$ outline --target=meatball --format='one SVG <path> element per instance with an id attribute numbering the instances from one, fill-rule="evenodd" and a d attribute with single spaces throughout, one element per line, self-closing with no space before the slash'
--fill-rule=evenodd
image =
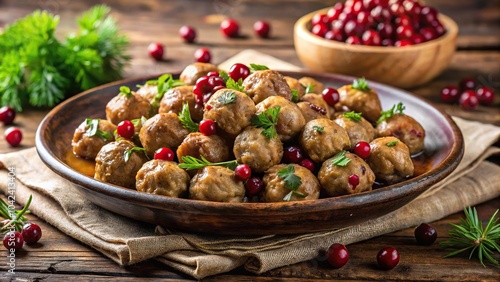
<path id="1" fill-rule="evenodd" d="M 323 83 L 320 82 L 313 78 L 309 77 L 303 77 L 299 79 L 299 82 L 307 88 L 305 89 L 309 88 L 310 90 L 309 92 L 305 91 L 308 93 L 312 93 L 321 94 L 324 89 L 325 88 Z"/>
<path id="2" fill-rule="evenodd" d="M 323 118 L 327 118 L 326 114 L 326 110 L 318 106 L 308 102 L 298 102 L 297 105 L 301 111 L 306 123 L 314 119 Z"/>
<path id="3" fill-rule="evenodd" d="M 339 125 L 347 131 L 352 147 L 354 147 L 357 143 L 361 141 L 370 142 L 375 138 L 375 130 L 371 124 L 365 119 L 361 116 L 354 115 L 353 119 L 351 113 L 345 113 L 347 114 L 338 115 L 334 122 Z"/>
<path id="4" fill-rule="evenodd" d="M 88 159 L 94 160 L 98 153 L 104 145 L 113 141 L 114 141 L 114 131 L 116 128 L 116 126 L 106 120 L 98 119 L 88 119 L 81 124 L 75 131 L 73 136 L 72 143 L 73 153 L 78 156 Z M 97 120 L 98 125 L 94 135 L 90 136 L 90 128 L 94 120 Z"/>
<path id="5" fill-rule="evenodd" d="M 182 162 L 182 156 L 191 156 L 196 158 L 200 158 L 202 156 L 212 163 L 219 162 L 227 161 L 229 158 L 229 149 L 225 143 L 224 139 L 217 135 L 206 136 L 199 132 L 195 132 L 187 135 L 187 136 L 180 145 L 177 149 L 177 155 L 179 162 Z"/>
<path id="6" fill-rule="evenodd" d="M 154 159 L 145 163 L 137 173 L 136 178 L 136 189 L 141 192 L 178 198 L 184 196 L 187 192 L 190 179 L 189 175 L 174 162 Z"/>
<path id="7" fill-rule="evenodd" d="M 275 137 L 268 139 L 261 133 L 263 129 L 250 126 L 242 131 L 236 138 L 234 143 L 233 152 L 239 164 L 242 163 L 249 165 L 253 172 L 263 172 L 280 162 L 283 155 L 283 145 L 279 138 Z"/>
<path id="8" fill-rule="evenodd" d="M 117 185 L 129 188 L 135 188 L 135 177 L 138 171 L 147 160 L 145 154 L 140 150 L 134 150 L 135 145 L 131 142 L 126 140 L 117 140 L 119 141 L 112 142 L 103 146 L 96 157 L 95 173 L 94 178 L 98 180 Z M 129 156 L 127 160 L 125 156 Z"/>
<path id="9" fill-rule="evenodd" d="M 145 83 L 147 84 L 142 85 L 136 92 L 137 95 L 141 96 L 146 99 L 151 103 L 153 103 L 157 94 L 158 94 L 158 86 L 155 84 L 151 84 Z"/>
<path id="10" fill-rule="evenodd" d="M 112 123 L 116 125 L 124 120 L 129 120 L 138 119 L 144 116 L 144 117 L 149 118 L 151 115 L 151 105 L 149 101 L 143 97 L 132 92 L 130 93 L 121 93 L 116 96 L 110 100 L 106 106 L 106 119 Z"/>
<path id="11" fill-rule="evenodd" d="M 397 138 L 407 145 L 412 155 L 423 151 L 424 147 L 425 131 L 421 124 L 411 117 L 405 114 L 396 114 L 391 117 L 379 123 L 376 127 L 377 135 L 378 137 L 393 136 Z"/>
<path id="12" fill-rule="evenodd" d="M 188 103 L 191 116 L 194 121 L 198 121 L 202 120 L 203 116 L 203 107 L 196 104 L 196 96 L 193 92 L 193 86 L 179 86 L 169 90 L 164 94 L 160 103 L 159 113 L 174 113 L 179 114 L 182 110 L 183 104 Z"/>
<path id="13" fill-rule="evenodd" d="M 286 76 L 284 77 L 291 90 L 293 90 L 297 91 L 297 100 L 300 100 L 305 93 L 306 89 L 298 80 L 292 77 Z"/>
<path id="14" fill-rule="evenodd" d="M 336 110 L 348 112 L 349 111 L 353 111 L 362 113 L 363 117 L 367 119 L 369 122 L 374 123 L 377 121 L 380 116 L 382 109 L 380 101 L 378 95 L 375 91 L 371 89 L 361 90 L 356 89 L 351 85 L 346 85 L 338 88 L 339 96 L 339 102 L 335 106 Z"/>
<path id="15" fill-rule="evenodd" d="M 190 131 L 184 128 L 176 113 L 160 113 L 147 120 L 142 126 L 139 135 L 140 141 L 149 156 L 152 157 L 157 149 L 164 147 L 175 148 L 179 146 Z"/>
<path id="16" fill-rule="evenodd" d="M 212 64 L 208 63 L 203 63 L 197 62 L 187 66 L 182 72 L 180 75 L 180 81 L 187 85 L 195 85 L 197 80 L 203 76 L 207 75 L 209 72 L 214 71 L 219 72 L 219 71 L 218 67 Z"/>
<path id="17" fill-rule="evenodd" d="M 359 193 L 372 190 L 372 186 L 375 180 L 375 175 L 367 163 L 355 154 L 349 153 L 344 151 L 333 157 L 326 160 L 322 165 L 318 174 L 318 179 L 327 195 L 332 197 Z M 345 158 L 350 159 L 346 165 L 339 165 L 338 159 Z M 345 154 L 343 156 L 339 154 Z"/>
<path id="18" fill-rule="evenodd" d="M 265 187 L 263 193 L 264 202 L 302 201 L 318 199 L 320 194 L 321 187 L 319 181 L 311 171 L 299 165 L 293 164 L 288 165 L 280 164 L 272 167 L 265 173 L 263 180 Z M 294 175 L 300 178 L 300 185 L 295 189 L 290 188 L 285 181 L 284 177 L 279 175 L 283 173 L 290 175 Z"/>
<path id="19" fill-rule="evenodd" d="M 278 96 L 272 96 L 267 98 L 263 101 L 256 105 L 256 114 L 258 115 L 262 113 L 271 108 L 280 106 L 280 110 L 277 122 L 275 127 L 281 141 L 287 141 L 300 133 L 305 123 L 305 120 L 299 107 L 294 103 L 282 97 Z"/>
<path id="20" fill-rule="evenodd" d="M 271 96 L 280 96 L 290 101 L 292 100 L 292 93 L 290 88 L 285 80 L 283 75 L 276 71 L 272 70 L 264 70 L 260 71 L 257 71 L 247 77 L 243 82 L 244 90 L 253 100 L 257 104 L 267 98 Z"/>
<path id="21" fill-rule="evenodd" d="M 220 128 L 233 137 L 237 135 L 246 127 L 250 125 L 250 121 L 256 110 L 254 101 L 244 93 L 230 89 L 222 89 L 213 94 L 205 106 L 205 112 L 203 118 L 206 119 L 213 119 Z"/>
<path id="22" fill-rule="evenodd" d="M 238 180 L 235 176 L 234 171 L 225 167 L 219 166 L 208 166 L 199 170 L 191 180 L 189 191 L 190 199 L 220 202 L 242 202 L 245 195 L 245 190 L 243 182 Z"/>
<path id="23" fill-rule="evenodd" d="M 322 118 L 309 121 L 304 127 L 302 133 L 299 138 L 299 143 L 313 161 L 318 162 L 322 162 L 341 151 L 350 149 L 351 145 L 347 132 L 341 127 L 330 119 Z"/>
<path id="24" fill-rule="evenodd" d="M 315 94 L 309 93 L 311 94 L 306 94 L 302 97 L 301 101 L 303 101 L 308 102 L 317 106 L 326 111 L 326 117 L 328 118 L 332 118 L 335 111 L 334 108 L 329 106 L 324 100 L 321 95 Z"/>
<path id="25" fill-rule="evenodd" d="M 389 184 L 397 183 L 413 176 L 414 168 L 408 147 L 405 144 L 395 137 L 381 137 L 373 140 L 370 144 L 371 151 L 369 156 L 366 161 L 372 169 L 375 174 L 377 181 Z"/>

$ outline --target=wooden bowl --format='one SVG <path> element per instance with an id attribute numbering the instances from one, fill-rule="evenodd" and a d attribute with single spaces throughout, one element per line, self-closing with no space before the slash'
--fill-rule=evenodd
<path id="1" fill-rule="evenodd" d="M 364 77 L 368 79 L 402 88 L 411 88 L 426 83 L 440 74 L 449 64 L 456 47 L 456 39 L 458 32 L 458 26 L 452 19 L 440 13 L 439 18 L 448 32 L 436 39 L 420 44 L 402 47 L 388 47 L 352 45 L 337 41 L 325 39 L 315 35 L 310 32 L 312 17 L 317 13 L 326 13 L 328 9 L 324 9 L 307 14 L 300 18 L 294 26 L 294 39 L 295 49 L 299 58 L 306 67 L 312 71 L 344 74 L 357 77 Z"/>
<path id="2" fill-rule="evenodd" d="M 427 132 L 425 153 L 414 159 L 415 169 L 415 177 L 403 182 L 364 193 L 309 201 L 277 203 L 223 203 L 173 198 L 145 193 L 109 184 L 96 180 L 77 171 L 68 165 L 67 156 L 72 154 L 71 141 L 74 130 L 85 118 L 104 118 L 106 103 L 118 93 L 120 85 L 126 85 L 132 88 L 156 76 L 139 79 L 131 79 L 102 86 L 77 95 L 54 108 L 42 121 L 36 133 L 36 148 L 42 160 L 56 173 L 77 185 L 84 196 L 97 205 L 114 212 L 138 220 L 193 232 L 224 234 L 253 235 L 306 233 L 344 227 L 382 216 L 403 206 L 453 171 L 459 163 L 463 153 L 463 141 L 460 131 L 449 116 L 422 99 L 401 90 L 373 82 L 369 82 L 371 88 L 379 93 L 383 108 L 387 109 L 397 102 L 403 102 L 407 108 L 406 112 L 420 122 Z M 282 74 L 298 78 L 305 76 L 310 76 L 322 82 L 327 86 L 336 87 L 351 83 L 353 78 L 339 75 L 288 72 Z"/>

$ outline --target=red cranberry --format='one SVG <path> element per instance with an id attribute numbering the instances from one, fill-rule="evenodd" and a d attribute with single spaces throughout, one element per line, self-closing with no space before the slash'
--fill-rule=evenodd
<path id="1" fill-rule="evenodd" d="M 225 86 L 225 82 L 224 81 L 221 77 L 217 76 L 210 76 L 208 79 L 208 83 L 213 87 L 221 86 Z M 212 91 L 213 93 L 213 88 Z"/>
<path id="2" fill-rule="evenodd" d="M 390 39 L 393 36 L 394 30 L 393 26 L 388 22 L 379 22 L 377 26 L 377 30 L 382 38 Z"/>
<path id="3" fill-rule="evenodd" d="M 344 27 L 344 32 L 348 37 L 351 36 L 357 36 L 363 33 L 363 29 L 357 22 L 353 20 L 348 20 L 350 21 L 347 21 Z"/>
<path id="4" fill-rule="evenodd" d="M 398 26 L 410 26 L 412 24 L 411 20 L 407 15 L 403 14 L 401 14 L 394 19 L 394 23 Z"/>
<path id="5" fill-rule="evenodd" d="M 194 42 L 194 41 L 196 37 L 196 32 L 194 28 L 193 27 L 184 25 L 179 30 L 179 36 L 183 38 L 185 42 L 190 43 Z"/>
<path id="6" fill-rule="evenodd" d="M 393 269 L 399 262 L 400 258 L 398 251 L 395 248 L 391 247 L 387 247 L 380 250 L 377 255 L 377 260 L 378 264 L 382 269 L 387 270 Z"/>
<path id="7" fill-rule="evenodd" d="M 442 101 L 448 103 L 454 103 L 458 101 L 459 99 L 459 89 L 457 86 L 451 85 L 447 85 L 449 86 L 446 86 L 441 90 L 440 95 Z"/>
<path id="8" fill-rule="evenodd" d="M 206 63 L 210 63 L 211 59 L 211 54 L 209 49 L 207 48 L 200 48 L 195 51 L 194 56 L 196 62 Z"/>
<path id="9" fill-rule="evenodd" d="M 356 14 L 354 15 L 359 15 L 363 10 L 364 12 L 364 6 L 362 2 L 363 1 L 356 1 L 352 6 L 352 13 Z"/>
<path id="10" fill-rule="evenodd" d="M 397 16 L 403 15 L 405 14 L 405 10 L 404 6 L 399 3 L 394 3 L 389 6 L 391 7 L 389 7 L 392 14 L 392 15 Z"/>
<path id="11" fill-rule="evenodd" d="M 344 21 L 336 20 L 337 21 L 333 21 L 331 27 L 332 25 L 331 31 L 337 32 L 342 34 L 344 36 L 345 23 Z"/>
<path id="12" fill-rule="evenodd" d="M 339 31 L 331 30 L 327 32 L 324 37 L 325 39 L 338 41 L 342 42 L 344 41 L 343 32 Z"/>
<path id="13" fill-rule="evenodd" d="M 345 43 L 352 45 L 361 45 L 361 39 L 360 41 L 359 37 L 355 36 L 350 36 L 346 39 Z"/>
<path id="14" fill-rule="evenodd" d="M 212 95 L 219 90 L 226 88 L 225 85 L 217 85 L 219 86 L 215 86 L 210 93 Z M 209 100 L 205 101 L 206 102 Z"/>
<path id="15" fill-rule="evenodd" d="M 366 30 L 363 34 L 361 40 L 364 45 L 375 46 L 380 46 L 381 44 L 381 39 L 379 33 L 373 30 Z"/>
<path id="16" fill-rule="evenodd" d="M 23 227 L 22 232 L 22 236 L 24 240 L 27 244 L 34 244 L 38 242 L 42 235 L 42 232 L 40 227 L 35 223 L 26 223 Z"/>
<path id="17" fill-rule="evenodd" d="M 230 38 L 234 38 L 238 37 L 239 33 L 239 25 L 237 21 L 233 19 L 227 19 L 223 21 L 222 21 L 220 25 L 220 29 L 223 34 L 227 37 Z"/>
<path id="18" fill-rule="evenodd" d="M 410 14 L 413 17 L 417 17 L 420 15 L 422 7 L 420 3 L 418 2 L 409 1 L 405 1 L 403 4 L 405 9 L 409 15 Z"/>
<path id="19" fill-rule="evenodd" d="M 463 78 L 460 82 L 460 87 L 462 91 L 469 90 L 474 90 L 476 87 L 476 83 L 475 79 L 470 77 L 465 77 L 467 78 Z"/>
<path id="20" fill-rule="evenodd" d="M 216 126 L 214 121 L 210 119 L 204 119 L 206 120 L 202 120 L 199 125 L 199 130 L 203 135 L 207 136 L 214 135 L 216 132 Z"/>
<path id="21" fill-rule="evenodd" d="M 459 103 L 462 108 L 466 110 L 473 110 L 478 107 L 479 102 L 478 98 L 476 94 L 473 90 L 466 90 L 461 94 L 459 99 Z"/>
<path id="22" fill-rule="evenodd" d="M 206 76 L 202 76 L 204 77 L 201 77 L 197 80 L 193 89 L 193 92 L 197 95 L 202 95 L 211 92 L 214 86 L 209 82 L 210 77 Z"/>
<path id="23" fill-rule="evenodd" d="M 322 37 L 328 32 L 328 27 L 324 24 L 317 24 L 312 26 L 311 32 L 315 35 Z"/>
<path id="24" fill-rule="evenodd" d="M 337 90 L 331 87 L 328 87 L 324 89 L 321 94 L 323 99 L 329 106 L 333 107 L 339 100 L 339 94 Z"/>
<path id="25" fill-rule="evenodd" d="M 251 168 L 246 164 L 240 164 L 234 169 L 235 175 L 239 180 L 244 181 L 250 178 L 251 174 Z"/>
<path id="26" fill-rule="evenodd" d="M 132 122 L 128 120 L 122 120 L 117 126 L 117 132 L 119 136 L 126 139 L 130 139 L 134 136 L 135 132 L 135 130 L 134 126 Z"/>
<path id="27" fill-rule="evenodd" d="M 437 238 L 437 231 L 430 225 L 425 223 L 421 223 L 414 231 L 414 233 L 417 243 L 420 245 L 432 245 L 435 241 Z"/>
<path id="28" fill-rule="evenodd" d="M 476 90 L 476 94 L 478 98 L 480 104 L 485 105 L 490 105 L 493 103 L 494 99 L 494 91 L 492 88 L 486 87 L 482 86 L 484 87 L 480 87 Z"/>
<path id="29" fill-rule="evenodd" d="M 354 153 L 363 159 L 367 159 L 369 157 L 371 150 L 369 142 L 361 141 L 357 143 L 356 143 L 353 149 Z"/>
<path id="30" fill-rule="evenodd" d="M 394 44 L 393 40 L 389 38 L 385 38 L 387 39 L 383 39 L 381 42 L 381 45 L 384 46 L 393 46 Z"/>
<path id="31" fill-rule="evenodd" d="M 166 147 L 164 147 L 157 149 L 154 153 L 154 159 L 164 160 L 169 161 L 173 161 L 174 159 L 174 153 L 170 148 Z"/>
<path id="32" fill-rule="evenodd" d="M 430 27 L 424 27 L 420 29 L 420 33 L 426 41 L 428 41 L 432 40 L 436 38 L 436 33 L 434 29 Z"/>
<path id="33" fill-rule="evenodd" d="M 4 107 L 0 108 L 0 121 L 5 124 L 3 125 L 8 125 L 12 124 L 16 116 L 16 111 L 12 108 L 8 106 L 2 106 Z"/>
<path id="34" fill-rule="evenodd" d="M 220 76 L 219 72 L 215 71 L 212 71 L 208 72 L 206 76 L 211 77 L 220 77 Z"/>
<path id="35" fill-rule="evenodd" d="M 328 20 L 326 19 L 328 18 L 326 14 L 319 13 L 315 13 L 317 14 L 313 15 L 312 20 L 311 18 L 311 23 L 313 26 L 319 24 L 327 24 Z"/>
<path id="36" fill-rule="evenodd" d="M 158 61 L 163 59 L 164 53 L 164 48 L 162 44 L 158 43 L 151 43 L 148 47 L 148 51 L 150 56 L 156 60 Z"/>
<path id="37" fill-rule="evenodd" d="M 239 63 L 235 63 L 229 70 L 229 75 L 233 80 L 238 81 L 241 79 L 243 80 L 250 75 L 250 70 L 246 65 Z"/>
<path id="38" fill-rule="evenodd" d="M 301 160 L 299 164 L 314 173 L 315 171 L 315 165 L 313 161 L 309 159 L 305 159 Z"/>
<path id="39" fill-rule="evenodd" d="M 446 31 L 443 25 L 437 25 L 439 26 L 435 26 L 434 28 L 436 32 L 436 37 L 439 37 L 445 34 L 446 32 Z"/>
<path id="40" fill-rule="evenodd" d="M 270 34 L 270 25 L 268 22 L 264 21 L 256 21 L 253 26 L 253 28 L 255 32 L 259 37 L 264 38 L 268 38 Z"/>
<path id="41" fill-rule="evenodd" d="M 410 40 L 411 41 L 413 45 L 418 44 L 420 44 L 426 41 L 422 35 L 420 34 L 413 34 L 413 35 Z"/>
<path id="42" fill-rule="evenodd" d="M 391 13 L 388 9 L 381 6 L 377 6 L 370 11 L 371 16 L 373 17 L 375 21 L 380 22 L 387 22 L 391 20 Z"/>
<path id="43" fill-rule="evenodd" d="M 328 263 L 332 266 L 337 269 L 342 267 L 348 262 L 349 258 L 349 254 L 347 248 L 343 245 L 339 243 L 333 243 L 328 249 L 326 254 Z"/>
<path id="44" fill-rule="evenodd" d="M 3 243 L 6 249 L 10 250 L 11 249 L 19 250 L 23 247 L 24 241 L 23 237 L 21 233 L 17 231 L 10 231 L 5 234 L 3 239 Z"/>
<path id="45" fill-rule="evenodd" d="M 412 45 L 412 44 L 410 40 L 401 39 L 403 40 L 397 40 L 394 44 L 394 46 L 399 47 L 403 47 Z"/>
<path id="46" fill-rule="evenodd" d="M 399 39 L 410 40 L 412 37 L 414 33 L 413 28 L 410 26 L 404 25 L 406 26 L 399 26 L 396 30 L 396 35 Z"/>
<path id="47" fill-rule="evenodd" d="M 359 184 L 359 176 L 355 174 L 351 174 L 348 178 L 348 183 L 352 190 L 355 190 L 356 188 Z"/>
<path id="48" fill-rule="evenodd" d="M 361 11 L 357 16 L 357 21 L 360 25 L 365 26 L 372 26 L 374 22 L 374 20 L 373 18 L 368 11 Z"/>
<path id="49" fill-rule="evenodd" d="M 331 8 L 327 11 L 328 22 L 330 22 L 334 21 L 338 19 L 340 14 L 342 13 L 342 9 L 336 9 L 337 4 L 342 4 L 341 2 L 337 2 L 335 6 Z"/>
<path id="50" fill-rule="evenodd" d="M 288 163 L 294 163 L 298 164 L 299 163 L 303 160 L 304 156 L 304 154 L 301 148 L 297 146 L 290 146 L 285 148 L 283 156 L 285 162 Z"/>
<path id="51" fill-rule="evenodd" d="M 262 180 L 258 177 L 250 177 L 245 183 L 246 194 L 249 196 L 253 196 L 257 194 L 263 190 L 264 186 L 264 184 Z"/>
<path id="52" fill-rule="evenodd" d="M 4 133 L 4 135 L 5 139 L 10 146 L 15 147 L 16 147 L 21 143 L 22 139 L 22 133 L 20 129 L 15 127 L 9 127 Z"/>
<path id="53" fill-rule="evenodd" d="M 437 20 L 437 17 L 438 13 L 436 9 L 432 7 L 428 6 L 423 6 L 420 13 L 421 19 L 424 22 L 430 23 Z"/>

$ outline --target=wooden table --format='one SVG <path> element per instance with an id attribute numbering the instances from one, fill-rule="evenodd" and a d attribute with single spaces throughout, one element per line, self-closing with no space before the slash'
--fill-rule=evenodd
<path id="1" fill-rule="evenodd" d="M 337 1 L 312 1 L 273 0 L 263 1 L 237 0 L 196 1 L 108 0 L 103 2 L 111 6 L 113 16 L 118 19 L 121 30 L 128 34 L 131 44 L 129 51 L 134 58 L 127 70 L 127 77 L 140 76 L 178 71 L 193 61 L 193 52 L 202 45 L 211 48 L 213 63 L 219 63 L 245 49 L 252 48 L 301 66 L 293 47 L 292 25 L 302 14 L 332 5 Z M 321 257 L 313 260 L 275 269 L 258 276 L 240 269 L 204 280 L 251 281 L 273 281 L 277 279 L 296 281 L 329 279 L 356 280 L 436 280 L 461 281 L 484 280 L 497 281 L 500 277 L 500 267 L 483 268 L 477 260 L 469 261 L 465 255 L 444 259 L 445 251 L 436 244 L 429 247 L 417 246 L 414 242 L 412 229 L 407 229 L 350 245 L 351 259 L 346 266 L 338 270 L 331 269 Z M 428 0 L 427 4 L 434 6 L 457 21 L 460 27 L 457 51 L 449 68 L 435 80 L 411 91 L 439 104 L 439 89 L 448 84 L 457 84 L 462 77 L 470 76 L 494 88 L 497 94 L 495 105 L 470 112 L 463 111 L 457 106 L 438 104 L 451 114 L 466 118 L 500 125 L 500 1 Z M 190 280 L 191 278 L 152 260 L 129 267 L 121 267 L 94 250 L 67 236 L 30 214 L 29 219 L 38 223 L 43 228 L 43 239 L 36 247 L 24 247 L 24 251 L 19 252 L 16 268 L 16 277 L 29 280 L 44 279 L 66 281 L 75 276 L 87 280 L 103 280 L 114 279 L 119 281 L 156 280 Z M 0 27 L 37 9 L 46 9 L 61 16 L 59 32 L 64 35 L 75 29 L 74 17 L 99 1 L 46 0 L 42 1 L 19 0 L 0 0 Z M 9 152 L 34 146 L 34 134 L 39 123 L 48 110 L 30 110 L 17 115 L 16 124 L 23 130 L 24 138 L 21 147 L 11 149 L 2 138 L 0 142 L 0 153 Z M 389 245 L 395 246 L 401 252 L 401 262 L 393 271 L 377 270 L 375 256 L 379 249 Z M 222 16 L 235 17 L 240 21 L 245 38 L 236 40 L 225 39 L 220 34 L 218 24 Z M 267 41 L 253 36 L 252 25 L 257 19 L 268 19 L 272 25 L 272 38 Z M 166 44 L 166 61 L 155 62 L 147 56 L 147 46 L 152 40 Z M 198 43 L 191 45 L 184 44 L 177 34 L 179 27 L 188 23 L 198 30 Z M 458 213 L 433 223 L 439 234 L 438 242 L 446 240 L 450 222 L 457 223 L 462 214 Z M 500 205 L 500 197 L 478 206 L 481 219 L 486 220 Z M 0 277 L 5 277 L 6 266 L 2 263 L 0 267 Z M 492 160 L 500 163 L 498 156 Z"/>

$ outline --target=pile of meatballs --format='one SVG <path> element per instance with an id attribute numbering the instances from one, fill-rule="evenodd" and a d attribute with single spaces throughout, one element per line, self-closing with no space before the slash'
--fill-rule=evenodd
<path id="1" fill-rule="evenodd" d="M 383 110 L 377 93 L 366 85 L 362 89 L 354 83 L 336 89 L 337 96 L 333 103 L 322 95 L 327 88 L 321 82 L 309 77 L 297 79 L 285 76 L 277 71 L 268 69 L 253 70 L 240 82 L 238 90 L 222 87 L 202 99 L 196 93 L 197 81 L 222 73 L 214 64 L 195 63 L 186 67 L 180 75 L 178 85 L 159 94 L 156 83 L 147 83 L 127 95 L 120 93 L 108 102 L 106 109 L 106 119 L 98 119 L 97 131 L 108 133 L 104 139 L 86 120 L 76 129 L 71 143 L 75 156 L 95 161 L 95 179 L 146 193 L 197 200 L 221 202 L 278 202 L 312 200 L 371 191 L 375 186 L 393 184 L 411 178 L 414 172 L 412 157 L 424 150 L 425 129 L 415 120 L 401 111 L 388 114 Z M 262 189 L 249 193 L 246 181 L 237 176 L 234 170 L 222 165 L 207 165 L 199 169 L 187 170 L 178 166 L 187 156 L 203 160 L 213 164 L 234 160 L 249 167 L 253 178 L 258 180 Z M 194 123 L 209 119 L 215 123 L 215 134 L 204 134 L 185 125 L 179 117 L 184 106 L 188 110 Z M 264 115 L 271 109 L 279 109 L 279 114 L 273 126 L 276 134 L 272 136 L 264 134 L 264 128 L 255 122 L 256 117 Z M 290 146 L 300 150 L 311 165 L 305 166 L 292 162 L 283 155 Z M 117 125 L 124 120 L 134 121 L 134 137 L 124 139 L 117 134 Z M 172 161 L 154 157 L 156 151 L 169 147 L 175 155 Z"/>

